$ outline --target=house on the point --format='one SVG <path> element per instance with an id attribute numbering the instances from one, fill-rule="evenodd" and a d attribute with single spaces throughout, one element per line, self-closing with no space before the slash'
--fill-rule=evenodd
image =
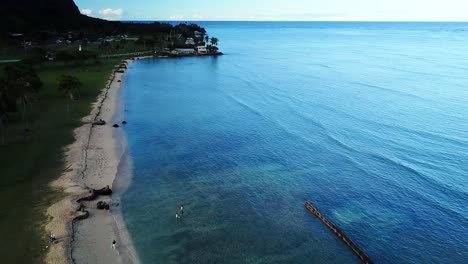
<path id="1" fill-rule="evenodd" d="M 207 50 L 206 46 L 197 46 L 196 49 L 197 53 L 200 54 L 207 54 Z"/>

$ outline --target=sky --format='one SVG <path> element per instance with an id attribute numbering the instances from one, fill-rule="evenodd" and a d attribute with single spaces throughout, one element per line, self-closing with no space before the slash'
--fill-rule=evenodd
<path id="1" fill-rule="evenodd" d="M 468 21 L 468 0 L 74 0 L 83 14 L 111 20 L 153 20 L 162 21 L 166 20 L 187 21 L 208 21 L 212 20 L 219 21 L 294 21 Z"/>

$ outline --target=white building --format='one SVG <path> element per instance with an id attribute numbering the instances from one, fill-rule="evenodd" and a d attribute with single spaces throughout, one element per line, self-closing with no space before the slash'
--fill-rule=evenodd
<path id="1" fill-rule="evenodd" d="M 197 46 L 196 49 L 197 53 L 201 54 L 205 54 L 207 53 L 207 49 L 206 46 Z"/>
<path id="2" fill-rule="evenodd" d="M 190 48 L 179 48 L 174 50 L 178 53 L 176 54 L 181 54 L 186 55 L 195 54 L 195 50 Z"/>
<path id="3" fill-rule="evenodd" d="M 185 42 L 186 45 L 194 45 L 195 43 L 194 39 L 192 38 L 187 38 Z"/>

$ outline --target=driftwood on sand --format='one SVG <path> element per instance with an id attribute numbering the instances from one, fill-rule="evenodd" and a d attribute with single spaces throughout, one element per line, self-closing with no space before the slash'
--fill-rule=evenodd
<path id="1" fill-rule="evenodd" d="M 79 203 L 82 201 L 92 201 L 96 199 L 99 195 L 110 195 L 112 194 L 112 190 L 107 186 L 105 187 L 97 190 L 95 189 L 90 189 L 90 194 L 77 200 L 78 204 Z"/>
<path id="2" fill-rule="evenodd" d="M 95 125 L 101 126 L 106 124 L 107 123 L 103 120 L 101 119 L 98 121 L 96 121 L 92 123 L 93 127 Z"/>
<path id="3" fill-rule="evenodd" d="M 90 189 L 90 195 L 88 195 L 77 200 L 79 204 L 77 207 L 76 211 L 79 212 L 73 219 L 73 221 L 83 220 L 89 217 L 89 211 L 85 209 L 85 207 L 82 201 L 92 201 L 96 199 L 99 195 L 110 195 L 112 194 L 112 190 L 107 186 L 105 187 L 97 190 L 93 189 Z M 99 209 L 104 209 L 109 210 L 109 204 L 105 203 L 106 202 L 98 202 L 98 210 Z M 101 203 L 102 208 L 99 208 L 100 207 L 100 203 Z"/>
<path id="4" fill-rule="evenodd" d="M 74 217 L 73 221 L 77 221 L 87 219 L 89 216 L 89 211 L 85 210 L 82 210 L 84 211 L 80 211 L 82 212 L 80 213 L 75 217 Z"/>
<path id="5" fill-rule="evenodd" d="M 103 201 L 99 201 L 98 203 L 97 201 L 96 207 L 97 205 L 97 209 L 104 210 L 102 209 L 109 210 L 110 206 L 110 205 Z"/>

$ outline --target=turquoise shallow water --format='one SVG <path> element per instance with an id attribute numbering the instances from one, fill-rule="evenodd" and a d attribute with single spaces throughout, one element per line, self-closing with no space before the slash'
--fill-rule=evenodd
<path id="1" fill-rule="evenodd" d="M 225 56 L 214 58 L 199 58 L 144 60 L 132 63 L 125 78 L 125 113 L 129 152 L 133 160 L 133 182 L 122 198 L 123 214 L 137 251 L 143 263 L 356 263 L 357 259 L 324 225 L 303 208 L 304 200 L 310 200 L 377 263 L 468 263 L 468 121 L 468 24 L 408 23 L 286 23 L 206 22 L 205 26 L 211 35 L 218 37 Z M 176 222 L 175 214 L 183 203 L 187 212 Z"/>

